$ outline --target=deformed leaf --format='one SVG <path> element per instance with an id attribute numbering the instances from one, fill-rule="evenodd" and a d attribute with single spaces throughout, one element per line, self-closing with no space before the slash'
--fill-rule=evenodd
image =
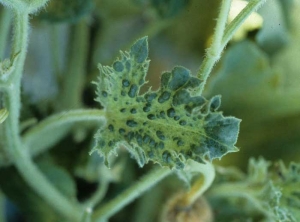
<path id="1" fill-rule="evenodd" d="M 116 153 L 116 148 L 123 146 L 129 150 L 141 167 L 150 160 L 159 164 L 173 168 L 182 169 L 187 159 L 192 159 L 201 163 L 205 157 L 211 159 L 220 158 L 227 153 L 237 151 L 235 145 L 237 139 L 240 120 L 233 117 L 225 117 L 218 110 L 221 98 L 216 96 L 208 100 L 198 94 L 199 86 L 201 82 L 198 78 L 191 76 L 190 71 L 183 67 L 177 66 L 170 72 L 163 73 L 161 77 L 161 87 L 156 91 L 149 90 L 140 96 L 140 89 L 145 82 L 145 77 L 149 67 L 147 38 L 145 37 L 134 43 L 129 52 L 121 52 L 121 58 L 117 59 L 111 67 L 99 65 L 100 75 L 97 83 L 97 100 L 105 107 L 107 122 L 106 126 L 100 129 L 96 136 L 96 147 L 91 151 L 96 151 L 105 158 L 108 165 L 108 158 L 111 154 Z"/>
<path id="2" fill-rule="evenodd" d="M 247 205 L 241 205 L 241 198 L 235 205 L 236 209 L 252 216 L 258 213 L 266 219 L 262 221 L 295 222 L 300 221 L 300 194 L 299 190 L 300 184 L 300 164 L 291 163 L 287 169 L 282 162 L 274 164 L 262 158 L 257 159 L 251 158 L 249 162 L 248 171 L 248 175 L 243 177 L 239 180 L 232 182 L 224 182 L 224 177 L 222 181 L 219 174 L 219 187 L 217 184 L 212 190 L 218 191 L 223 190 L 223 195 L 235 202 L 234 198 L 238 196 L 244 199 L 247 199 L 249 203 L 248 207 L 244 207 Z M 224 192 L 224 187 L 228 187 L 226 189 L 229 193 Z M 234 217 L 237 215 L 231 215 Z"/>

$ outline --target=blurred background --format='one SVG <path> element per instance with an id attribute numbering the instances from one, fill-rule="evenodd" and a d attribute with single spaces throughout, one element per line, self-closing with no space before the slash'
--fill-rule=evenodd
<path id="1" fill-rule="evenodd" d="M 60 111 L 88 107 L 101 109 L 101 105 L 95 102 L 95 87 L 91 82 L 96 80 L 98 73 L 97 64 L 110 65 L 119 54 L 119 50 L 127 50 L 136 39 L 145 36 L 149 36 L 150 67 L 145 88 L 157 89 L 160 84 L 160 76 L 163 71 L 171 70 L 176 64 L 190 69 L 195 76 L 205 54 L 205 49 L 209 47 L 219 7 L 220 0 L 50 0 L 46 7 L 31 18 L 30 40 L 23 81 L 22 97 L 23 101 L 22 120 L 24 124 L 23 134 L 28 127 L 47 116 Z M 224 166 L 236 166 L 245 171 L 249 158 L 263 156 L 266 160 L 300 161 L 300 2 L 291 0 L 268 0 L 260 10 L 251 16 L 226 48 L 221 59 L 214 68 L 203 95 L 208 98 L 218 94 L 222 95 L 222 110 L 225 116 L 234 116 L 242 120 L 237 146 L 241 151 L 225 156 L 221 161 L 215 160 L 214 164 Z M 95 128 L 83 124 L 59 130 L 62 140 L 54 145 L 46 135 L 43 154 L 33 151 L 40 168 L 65 194 L 83 201 L 96 191 L 103 178 L 109 181 L 108 191 L 105 196 L 104 201 L 112 198 L 151 168 L 151 163 L 141 170 L 125 151 L 116 160 L 112 171 L 105 170 L 100 157 L 87 155 L 92 146 Z M 53 211 L 27 187 L 13 167 L 0 168 L 0 188 L 6 196 L 3 200 L 2 221 L 61 221 Z M 134 222 L 159 221 L 162 201 L 185 186 L 174 176 L 160 184 L 114 217 L 110 221 L 123 221 L 127 218 Z M 0 36 L 8 35 L 8 39 L 0 38 L 0 59 L 8 58 L 10 50 L 11 30 L 10 23 L 13 18 L 7 10 L 0 6 Z M 233 0 L 230 21 L 244 5 L 244 1 Z"/>

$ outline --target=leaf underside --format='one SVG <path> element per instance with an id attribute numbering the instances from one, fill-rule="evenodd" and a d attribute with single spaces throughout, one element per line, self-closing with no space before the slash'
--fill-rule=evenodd
<path id="1" fill-rule="evenodd" d="M 135 42 L 129 52 L 121 52 L 121 58 L 117 59 L 111 67 L 99 65 L 100 75 L 97 84 L 97 99 L 106 109 L 107 125 L 100 129 L 96 135 L 96 144 L 92 152 L 96 151 L 107 160 L 105 164 L 109 164 L 108 158 L 112 154 L 117 154 L 116 149 L 121 146 L 127 148 L 141 167 L 150 160 L 163 166 L 180 169 L 184 168 L 187 158 L 202 163 L 204 158 L 212 159 L 220 158 L 227 153 L 239 150 L 234 145 L 237 139 L 240 120 L 233 117 L 224 117 L 221 112 L 217 111 L 220 105 L 220 96 L 216 96 L 209 100 L 197 94 L 202 81 L 190 75 L 190 71 L 183 67 L 177 66 L 170 72 L 163 73 L 161 77 L 161 87 L 156 91 L 149 90 L 140 96 L 140 89 L 145 83 L 145 77 L 149 67 L 147 38 L 145 37 Z"/>

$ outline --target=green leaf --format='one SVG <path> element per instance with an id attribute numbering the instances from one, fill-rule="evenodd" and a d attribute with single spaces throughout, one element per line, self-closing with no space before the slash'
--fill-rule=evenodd
<path id="1" fill-rule="evenodd" d="M 291 163 L 287 169 L 282 162 L 279 162 L 274 164 L 262 158 L 257 159 L 251 158 L 248 167 L 248 175 L 241 178 L 233 182 L 224 182 L 224 177 L 221 181 L 222 174 L 218 176 L 219 181 L 219 185 L 215 185 L 212 189 L 212 194 L 217 193 L 217 197 L 225 196 L 226 197 L 235 203 L 235 208 L 238 209 L 249 216 L 256 216 L 260 215 L 265 217 L 265 221 L 294 222 L 300 221 L 300 194 L 299 190 L 300 184 L 300 164 Z M 248 205 L 244 203 L 241 205 L 241 199 L 237 200 L 233 198 L 239 197 L 245 200 L 248 200 Z M 232 215 L 233 219 L 237 215 Z"/>
<path id="2" fill-rule="evenodd" d="M 234 145 L 237 139 L 240 120 L 233 117 L 225 117 L 218 110 L 221 98 L 216 96 L 208 100 L 198 94 L 199 86 L 201 82 L 198 78 L 191 76 L 190 71 L 183 67 L 177 66 L 170 72 L 163 73 L 161 77 L 161 87 L 156 91 L 149 90 L 140 96 L 140 89 L 144 84 L 149 65 L 147 37 L 144 37 L 135 42 L 129 52 L 121 52 L 121 58 L 117 59 L 111 67 L 99 65 L 100 75 L 97 83 L 97 100 L 105 107 L 107 122 L 106 126 L 100 129 L 96 136 L 96 145 L 92 152 L 96 151 L 106 158 L 106 165 L 111 154 L 116 154 L 116 147 L 126 147 L 141 167 L 150 160 L 156 163 L 173 168 L 182 169 L 187 159 L 192 159 L 202 164 L 204 158 L 214 159 L 219 158 L 230 152 L 234 152 L 238 150 Z"/>

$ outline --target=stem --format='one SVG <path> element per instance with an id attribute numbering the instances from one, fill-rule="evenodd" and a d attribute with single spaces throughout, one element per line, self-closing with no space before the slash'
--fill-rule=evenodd
<path id="1" fill-rule="evenodd" d="M 69 54 L 70 58 L 68 66 L 69 67 L 64 78 L 62 93 L 59 97 L 61 98 L 60 103 L 60 110 L 65 110 L 77 108 L 81 107 L 82 94 L 85 80 L 84 81 L 84 77 L 86 72 L 86 66 L 88 50 L 89 31 L 85 20 L 81 20 L 78 24 L 74 25 L 71 34 L 71 41 Z"/>
<path id="2" fill-rule="evenodd" d="M 0 10 L 0 28 L 1 32 L 0 39 L 0 60 L 2 60 L 4 59 L 5 51 L 7 43 L 6 43 L 10 28 L 11 22 L 12 17 L 11 14 L 8 9 L 7 9 L 3 7 Z"/>
<path id="3" fill-rule="evenodd" d="M 215 170 L 213 164 L 207 161 L 206 162 L 205 164 L 200 164 L 193 161 L 194 162 L 189 162 L 188 165 L 192 169 L 188 171 L 195 171 L 202 174 L 194 183 L 191 188 L 187 193 L 183 202 L 185 206 L 190 206 L 211 186 L 214 180 L 215 176 Z"/>
<path id="4" fill-rule="evenodd" d="M 95 211 L 94 218 L 98 221 L 105 220 L 112 216 L 143 193 L 149 189 L 164 178 L 172 173 L 173 171 L 168 168 L 159 168 L 153 170 L 139 181 L 135 183 L 130 187 L 122 193 Z"/>
<path id="5" fill-rule="evenodd" d="M 211 48 L 208 49 L 207 54 L 200 67 L 197 75 L 203 82 L 199 90 L 199 94 L 202 94 L 204 87 L 211 72 L 213 67 L 220 57 L 222 52 L 236 31 L 243 23 L 248 16 L 254 11 L 261 7 L 265 0 L 254 0 L 250 1 L 247 5 L 237 16 L 226 28 L 225 31 L 223 28 L 222 32 L 217 27 L 224 28 L 221 24 L 219 27 L 219 22 L 224 24 L 227 22 L 221 19 L 221 15 L 224 20 L 225 13 L 221 12 L 227 10 L 227 5 L 223 9 L 223 4 L 227 3 L 223 1 L 221 8 L 220 16 L 218 19 L 213 41 Z M 216 35 L 217 32 L 219 36 L 217 38 Z M 220 40 L 220 36 L 221 36 L 221 42 Z M 228 16 L 228 11 L 227 14 Z"/>
<path id="6" fill-rule="evenodd" d="M 64 127 L 77 122 L 86 121 L 95 122 L 100 122 L 105 123 L 105 110 L 89 109 L 85 110 L 75 110 L 63 112 L 49 117 L 39 123 L 35 126 L 28 130 L 23 137 L 23 143 L 31 150 L 29 150 L 32 155 L 35 155 L 43 151 L 50 146 L 48 145 L 56 142 L 60 139 L 62 134 L 65 135 L 66 131 Z M 44 140 L 47 135 L 51 135 L 51 140 Z M 58 133 L 53 134 L 52 131 L 58 131 Z M 31 145 L 34 144 L 34 146 Z"/>
<path id="7" fill-rule="evenodd" d="M 226 28 L 222 40 L 222 49 L 224 49 L 227 44 L 230 40 L 236 31 L 243 23 L 249 16 L 251 13 L 255 11 L 259 8 L 264 4 L 266 0 L 251 0 L 247 5 L 234 19 Z"/>
<path id="8" fill-rule="evenodd" d="M 51 206 L 67 218 L 73 221 L 77 221 L 81 214 L 81 209 L 77 206 L 72 204 L 53 187 L 46 178 L 34 164 L 30 158 L 30 157 L 24 148 L 19 133 L 20 129 L 19 128 L 20 104 L 20 86 L 26 54 L 29 26 L 29 16 L 27 12 L 14 11 L 15 17 L 14 25 L 13 54 L 20 53 L 16 63 L 16 68 L 8 80 L 8 87 L 4 89 L 4 94 L 3 98 L 4 106 L 9 112 L 9 116 L 3 124 L 4 138 L 0 138 L 4 141 L 3 151 L 6 152 L 23 178 L 33 190 L 37 193 Z"/>
<path id="9" fill-rule="evenodd" d="M 221 43 L 223 35 L 227 21 L 230 9 L 231 1 L 232 0 L 223 0 L 221 6 L 221 7 L 214 34 L 211 46 L 207 51 L 207 53 L 206 57 L 202 63 L 197 75 L 203 82 L 199 93 L 200 93 L 201 95 L 209 75 L 214 65 L 219 59 L 221 55 L 223 48 L 221 48 Z"/>
<path id="10" fill-rule="evenodd" d="M 101 180 L 100 182 L 99 180 L 99 184 L 97 189 L 90 199 L 89 199 L 83 203 L 83 207 L 84 206 L 87 208 L 91 208 L 91 209 L 95 207 L 104 197 L 108 189 L 109 182 L 105 180 Z"/>

